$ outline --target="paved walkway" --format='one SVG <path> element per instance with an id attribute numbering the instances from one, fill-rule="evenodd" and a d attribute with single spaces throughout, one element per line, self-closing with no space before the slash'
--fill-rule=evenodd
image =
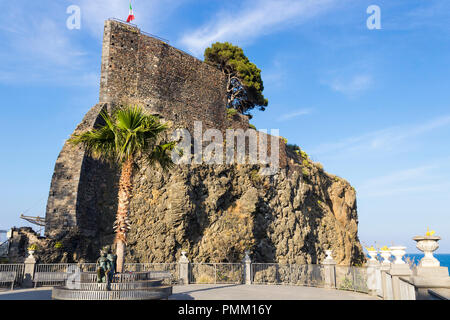
<path id="1" fill-rule="evenodd" d="M 30 289 L 21 289 L 10 291 L 0 291 L 0 300 L 51 300 L 51 296 L 52 290 L 48 287 L 40 287 L 42 288 Z"/>
<path id="2" fill-rule="evenodd" d="M 377 298 L 365 294 L 348 291 L 296 286 L 262 285 L 193 285 L 173 286 L 173 294 L 168 300 L 377 300 Z M 0 300 L 51 300 L 51 288 L 47 287 L 33 289 L 22 289 L 11 291 L 0 291 Z"/>
<path id="3" fill-rule="evenodd" d="M 198 285 L 193 284 L 182 286 L 173 286 L 173 294 L 168 300 L 378 300 L 378 298 L 364 294 L 355 292 L 339 290 L 297 286 L 267 285 Z"/>

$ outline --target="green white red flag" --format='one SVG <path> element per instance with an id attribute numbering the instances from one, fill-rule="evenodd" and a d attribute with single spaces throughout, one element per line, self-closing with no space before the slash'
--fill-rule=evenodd
<path id="1" fill-rule="evenodd" d="M 131 0 L 130 2 L 129 11 L 129 15 L 127 19 L 127 21 L 128 23 L 135 19 L 135 17 L 133 13 L 132 5 L 131 4 Z"/>

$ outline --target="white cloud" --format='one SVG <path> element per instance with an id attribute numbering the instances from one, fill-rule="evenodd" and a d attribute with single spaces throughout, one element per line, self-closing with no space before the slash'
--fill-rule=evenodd
<path id="1" fill-rule="evenodd" d="M 290 120 L 297 117 L 310 114 L 311 113 L 311 109 L 302 109 L 289 113 L 284 114 L 277 118 L 277 121 L 283 121 Z"/>
<path id="2" fill-rule="evenodd" d="M 180 41 L 187 49 L 196 55 L 200 55 L 204 49 L 214 42 L 219 41 L 243 42 L 257 38 L 263 35 L 275 32 L 287 26 L 301 23 L 310 18 L 331 7 L 337 1 L 333 0 L 304 0 L 292 1 L 282 0 L 278 1 L 262 0 L 256 1 L 246 1 L 240 6 L 239 10 L 233 10 L 221 11 L 209 22 L 195 30 L 187 32 Z"/>
<path id="3" fill-rule="evenodd" d="M 403 14 L 393 15 L 386 19 L 383 28 L 390 30 L 415 30 L 429 28 L 438 30 L 440 34 L 450 31 L 448 21 L 450 17 L 450 5 L 449 1 L 433 0 L 423 1 L 420 5 L 412 6 L 410 10 L 406 10 Z"/>
<path id="4" fill-rule="evenodd" d="M 15 4 L 5 8 L 6 14 L 9 18 L 7 25 L 0 25 L 0 31 L 4 44 L 4 49 L 0 54 L 0 59 L 4 62 L 0 67 L 0 82 L 9 84 L 42 83 L 46 82 L 64 85 L 92 85 L 92 70 L 80 68 L 85 65 L 88 56 L 84 48 L 76 39 L 71 32 L 65 28 L 65 24 L 61 25 L 66 15 L 64 8 L 59 4 L 49 5 L 45 12 L 19 4 Z M 57 12 L 60 12 L 60 17 L 56 18 Z"/>
<path id="5" fill-rule="evenodd" d="M 394 196 L 415 194 L 415 193 L 438 192 L 444 191 L 445 193 L 450 187 L 450 183 L 445 175 L 442 175 L 442 171 L 448 171 L 448 159 L 441 161 L 436 161 L 430 164 L 418 167 L 398 171 L 379 177 L 368 180 L 364 182 L 357 188 L 359 196 L 363 198 L 389 197 Z"/>
<path id="6" fill-rule="evenodd" d="M 372 85 L 373 81 L 372 77 L 369 75 L 363 74 L 355 75 L 348 79 L 343 79 L 341 78 L 337 79 L 333 79 L 329 84 L 332 90 L 342 93 L 349 96 L 353 96 L 368 89 Z"/>
<path id="7" fill-rule="evenodd" d="M 450 125 L 450 114 L 421 124 L 392 127 L 364 134 L 359 136 L 351 137 L 335 143 L 323 144 L 312 150 L 311 153 L 315 155 L 328 154 L 335 154 L 340 153 L 345 154 L 366 152 L 371 151 L 390 150 L 404 143 L 410 139 L 442 127 Z"/>
<path id="8" fill-rule="evenodd" d="M 66 8 L 69 4 L 47 1 L 43 11 L 42 4 L 28 4 L 19 2 L 7 3 L 3 9 L 4 18 L 0 23 L 0 35 L 3 42 L 3 49 L 0 53 L 0 58 L 3 62 L 0 66 L 0 82 L 9 84 L 38 83 L 50 83 L 58 85 L 98 86 L 98 57 L 100 52 L 95 52 L 95 56 L 81 39 L 86 36 L 92 35 L 102 40 L 104 20 L 112 17 L 126 19 L 128 12 L 128 0 L 81 0 L 73 3 L 81 7 L 81 30 L 67 30 L 65 22 L 69 16 L 66 12 Z M 159 1 L 153 0 L 133 3 L 137 22 L 144 31 L 154 32 L 158 25 L 178 6 L 188 0 L 171 0 Z"/>

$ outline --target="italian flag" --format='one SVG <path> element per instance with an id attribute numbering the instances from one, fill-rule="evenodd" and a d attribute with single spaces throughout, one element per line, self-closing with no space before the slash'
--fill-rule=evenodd
<path id="1" fill-rule="evenodd" d="M 129 15 L 127 19 L 127 23 L 128 23 L 135 19 L 135 17 L 133 13 L 132 5 L 131 4 L 131 0 L 130 2 L 129 11 Z"/>

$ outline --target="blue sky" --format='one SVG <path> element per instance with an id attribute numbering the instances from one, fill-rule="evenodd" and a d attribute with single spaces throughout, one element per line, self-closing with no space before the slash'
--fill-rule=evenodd
<path id="1" fill-rule="evenodd" d="M 357 189 L 360 239 L 366 245 L 406 245 L 409 252 L 416 252 L 413 236 L 423 234 L 429 226 L 443 237 L 440 252 L 450 252 L 450 227 L 448 202 L 450 198 L 450 60 L 450 2 L 434 0 L 382 0 L 226 1 L 198 1 L 182 0 L 160 1 L 136 0 L 133 4 L 136 22 L 142 30 L 170 40 L 170 44 L 201 58 L 205 47 L 216 41 L 229 41 L 242 47 L 251 60 L 261 69 L 269 105 L 265 112 L 255 112 L 252 122 L 258 128 L 279 128 L 281 135 L 300 146 L 327 170 L 348 180 Z M 2 151 L 0 180 L 1 210 L 0 229 L 26 224 L 18 218 L 21 212 L 43 216 L 54 164 L 62 145 L 85 114 L 98 100 L 102 34 L 104 20 L 110 17 L 126 19 L 128 12 L 128 0 L 14 1 L 1 0 L 2 16 L 0 23 L 0 87 L 2 118 L 0 147 Z M 81 7 L 81 30 L 66 29 L 67 7 L 73 4 Z M 368 5 L 378 5 L 381 10 L 381 30 L 369 30 L 366 25 Z"/>

